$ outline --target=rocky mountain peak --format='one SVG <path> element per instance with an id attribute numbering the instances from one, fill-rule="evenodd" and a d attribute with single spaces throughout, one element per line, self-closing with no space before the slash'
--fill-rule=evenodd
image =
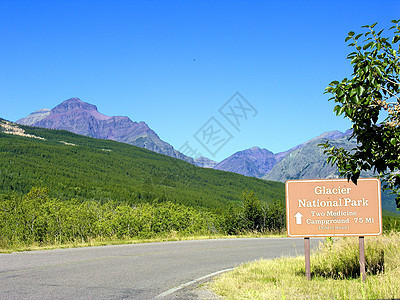
<path id="1" fill-rule="evenodd" d="M 145 130 L 151 129 L 149 127 L 145 122 L 141 121 L 137 123 L 137 126 L 142 129 Z"/>
<path id="2" fill-rule="evenodd" d="M 67 115 L 73 116 L 74 115 L 81 115 L 90 116 L 98 120 L 108 120 L 113 118 L 99 113 L 96 106 L 92 104 L 83 101 L 75 97 L 64 101 L 60 104 L 53 108 L 50 113 L 51 118 Z M 125 117 L 119 117 L 122 118 L 127 118 Z"/>
<path id="3" fill-rule="evenodd" d="M 78 98 L 71 98 L 69 99 L 64 101 L 60 104 L 55 107 L 51 110 L 52 114 L 62 114 L 76 110 L 83 111 L 93 111 L 98 112 L 96 106 L 88 103 L 84 102 Z"/>
<path id="4" fill-rule="evenodd" d="M 258 147 L 254 147 L 237 152 L 219 163 L 213 168 L 216 169 L 232 172 L 238 173 L 246 176 L 261 177 L 270 170 L 276 164 L 277 160 L 274 153 L 266 149 L 262 149 Z"/>
<path id="5" fill-rule="evenodd" d="M 272 152 L 267 149 L 263 149 L 259 147 L 251 147 L 253 148 L 246 149 L 237 153 L 241 154 L 249 155 L 250 154 L 257 157 L 261 157 L 273 155 L 273 152 Z"/>

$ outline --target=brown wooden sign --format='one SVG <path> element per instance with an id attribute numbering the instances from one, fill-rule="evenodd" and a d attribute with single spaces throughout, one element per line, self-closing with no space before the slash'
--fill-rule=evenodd
<path id="1" fill-rule="evenodd" d="M 290 180 L 286 182 L 286 203 L 287 225 L 287 233 L 289 237 L 322 237 L 345 236 L 370 236 L 382 234 L 382 217 L 380 180 L 375 178 L 370 178 L 366 179 L 358 179 L 357 185 L 344 179 L 320 180 Z"/>

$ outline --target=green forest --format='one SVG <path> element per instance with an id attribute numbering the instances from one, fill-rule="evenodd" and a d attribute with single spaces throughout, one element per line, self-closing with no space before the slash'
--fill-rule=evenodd
<path id="1" fill-rule="evenodd" d="M 196 167 L 186 162 L 133 146 L 108 140 L 101 140 L 78 135 L 65 131 L 20 126 L 26 133 L 44 138 L 44 140 L 8 134 L 0 132 L 0 247 L 9 247 L 13 245 L 37 243 L 51 244 L 102 237 L 111 238 L 153 237 L 174 232 L 184 235 L 197 234 L 239 234 L 245 231 L 284 231 L 284 184 L 276 182 L 270 182 L 233 173 Z"/>
<path id="2" fill-rule="evenodd" d="M 239 204 L 244 190 L 253 190 L 260 199 L 267 202 L 284 201 L 284 185 L 276 182 L 269 182 L 236 174 L 210 169 L 200 168 L 183 161 L 133 146 L 108 140 L 102 140 L 76 135 L 70 132 L 20 126 L 27 132 L 46 139 L 41 140 L 0 133 L 0 192 L 14 191 L 26 194 L 34 187 L 47 187 L 51 196 L 63 199 L 79 199 L 105 201 L 112 200 L 133 203 L 145 203 L 156 199 L 199 208 L 206 208 L 216 212 L 224 211 L 231 204 Z"/>
<path id="3" fill-rule="evenodd" d="M 226 235 L 253 232 L 285 232 L 284 185 L 238 174 L 197 167 L 183 161 L 133 146 L 108 140 L 101 140 L 78 135 L 65 131 L 20 126 L 26 133 L 45 138 L 41 139 L 0 133 L 0 248 L 10 248 L 18 245 L 45 244 L 59 244 L 101 238 L 107 239 L 150 238 L 163 236 L 174 233 L 183 236 L 221 234 Z M 384 229 L 400 227 L 397 216 L 385 216 Z"/>

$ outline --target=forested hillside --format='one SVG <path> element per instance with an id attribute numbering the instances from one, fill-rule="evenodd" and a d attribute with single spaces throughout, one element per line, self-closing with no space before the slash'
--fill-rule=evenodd
<path id="1" fill-rule="evenodd" d="M 65 131 L 20 126 L 26 133 L 44 138 L 44 140 L 18 136 L 0 132 L 0 194 L 14 191 L 26 194 L 34 187 L 48 187 L 50 196 L 65 199 L 73 198 L 100 201 L 113 200 L 134 203 L 150 202 L 156 199 L 201 208 L 205 208 L 217 212 L 226 210 L 230 204 L 239 204 L 244 190 L 252 190 L 262 202 L 284 201 L 284 184 L 266 181 L 221 171 L 196 167 L 188 163 L 133 146 L 108 140 L 102 140 L 81 136 Z"/>

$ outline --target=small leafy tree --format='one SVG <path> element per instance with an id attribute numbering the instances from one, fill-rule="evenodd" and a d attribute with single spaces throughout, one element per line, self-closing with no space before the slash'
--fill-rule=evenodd
<path id="1" fill-rule="evenodd" d="M 248 229 L 256 231 L 261 231 L 262 227 L 262 208 L 261 203 L 257 196 L 255 195 L 253 191 L 247 191 L 243 193 L 243 211 L 245 222 L 246 224 Z"/>
<path id="2" fill-rule="evenodd" d="M 243 231 L 244 227 L 243 222 L 243 218 L 241 218 L 241 212 L 240 210 L 236 208 L 231 204 L 228 209 L 225 213 L 223 217 L 224 218 L 223 223 L 223 227 L 226 234 L 230 235 L 239 234 Z"/>
<path id="3" fill-rule="evenodd" d="M 399 20 L 392 20 L 393 25 L 389 30 L 390 37 L 383 37 L 383 29 L 378 32 L 374 29 L 377 24 L 363 26 L 365 33 L 356 34 L 351 30 L 345 40 L 350 46 L 356 49 L 347 56 L 353 68 L 353 73 L 350 79 L 345 78 L 341 81 L 332 81 L 326 89 L 326 93 L 330 93 L 334 96 L 329 99 L 337 103 L 333 111 L 338 115 L 343 115 L 353 123 L 352 127 L 353 131 L 350 138 L 355 138 L 358 146 L 350 151 L 332 146 L 327 142 L 321 145 L 325 148 L 324 153 L 328 155 L 328 162 L 338 166 L 341 175 L 356 183 L 362 170 L 373 170 L 379 174 L 385 189 L 392 190 L 396 195 L 396 206 L 400 209 L 400 82 L 399 75 L 400 71 L 399 52 L 400 31 Z"/>

